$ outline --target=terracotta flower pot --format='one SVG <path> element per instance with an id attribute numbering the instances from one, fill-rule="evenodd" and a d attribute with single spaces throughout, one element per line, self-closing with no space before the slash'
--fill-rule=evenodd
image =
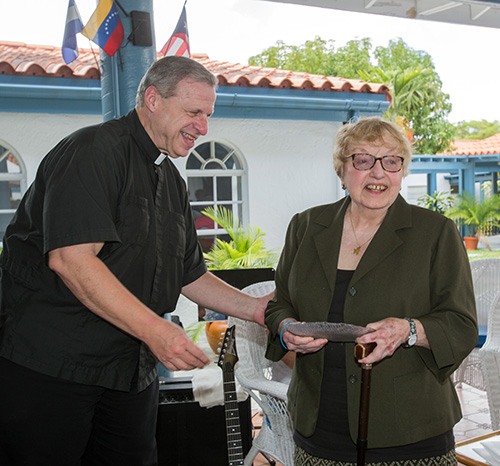
<path id="1" fill-rule="evenodd" d="M 464 240 L 466 249 L 469 250 L 476 250 L 478 245 L 479 238 L 477 237 L 465 237 L 464 235 Z"/>
<path id="2" fill-rule="evenodd" d="M 210 346 L 214 353 L 218 354 L 219 343 L 222 343 L 227 327 L 227 320 L 222 321 L 211 321 L 207 322 L 205 326 L 205 330 L 208 342 Z"/>

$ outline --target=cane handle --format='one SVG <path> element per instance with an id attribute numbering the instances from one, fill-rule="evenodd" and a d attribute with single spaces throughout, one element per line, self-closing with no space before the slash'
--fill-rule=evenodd
<path id="1" fill-rule="evenodd" d="M 364 358 L 370 354 L 373 350 L 376 345 L 375 341 L 370 343 L 359 343 L 355 345 L 354 351 L 354 355 L 357 360 L 363 359 Z"/>

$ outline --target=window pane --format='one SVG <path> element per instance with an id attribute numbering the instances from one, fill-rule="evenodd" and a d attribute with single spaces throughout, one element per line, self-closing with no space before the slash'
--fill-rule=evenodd
<path id="1" fill-rule="evenodd" d="M 0 241 L 2 240 L 5 234 L 5 231 L 12 218 L 14 215 L 14 213 L 8 213 L 2 214 L 4 213 L 0 213 Z"/>
<path id="2" fill-rule="evenodd" d="M 195 193 L 196 200 L 201 201 L 208 201 L 213 202 L 214 200 L 213 183 L 214 181 L 212 177 L 205 177 L 199 178 L 202 182 L 201 186 Z"/>
<path id="3" fill-rule="evenodd" d="M 197 170 L 201 169 L 201 161 L 199 160 L 194 156 L 190 156 L 187 161 L 186 166 L 187 169 L 193 170 Z"/>
<path id="4" fill-rule="evenodd" d="M 0 181 L 0 209 L 16 209 L 20 202 L 21 196 L 20 181 Z"/>
<path id="5" fill-rule="evenodd" d="M 12 208 L 17 208 L 21 200 L 22 196 L 21 189 L 21 185 L 20 181 L 11 181 L 9 182 L 11 194 L 11 204 Z"/>
<path id="6" fill-rule="evenodd" d="M 232 150 L 228 148 L 228 147 L 220 143 L 216 143 L 215 146 L 215 152 L 213 156 L 214 157 L 220 160 L 224 160 L 229 152 Z"/>
<path id="7" fill-rule="evenodd" d="M 234 187 L 236 194 L 236 198 L 237 199 L 234 199 L 239 201 L 243 199 L 242 194 L 242 180 L 240 176 L 236 177 L 233 177 L 233 183 L 237 186 L 234 186 Z"/>
<path id="8" fill-rule="evenodd" d="M 204 201 L 208 201 L 212 202 L 214 200 L 213 191 L 213 178 L 209 177 L 188 177 L 188 188 L 191 202 Z"/>
<path id="9" fill-rule="evenodd" d="M 213 205 L 207 205 L 197 206 L 193 206 L 193 213 L 195 217 L 195 224 L 197 230 L 208 229 L 215 229 L 214 221 L 210 219 L 210 218 L 203 214 L 203 211 L 208 207 L 213 207 Z"/>
<path id="10" fill-rule="evenodd" d="M 195 201 L 197 200 L 195 194 L 201 187 L 202 185 L 202 181 L 200 178 L 194 177 L 189 177 L 187 181 L 187 185 L 189 194 L 189 198 L 190 202 Z"/>
<path id="11" fill-rule="evenodd" d="M 232 177 L 216 177 L 217 189 L 217 200 L 221 201 L 233 200 L 232 193 L 232 187 L 231 183 Z"/>
<path id="12" fill-rule="evenodd" d="M 225 166 L 219 161 L 215 159 L 213 160 L 212 160 L 207 163 L 206 164 L 204 168 L 208 170 L 220 170 L 225 168 Z"/>
<path id="13" fill-rule="evenodd" d="M 211 154 L 210 143 L 204 143 L 197 147 L 196 147 L 195 151 L 202 159 L 207 160 L 210 158 Z"/>
<path id="14" fill-rule="evenodd" d="M 241 169 L 241 166 L 239 161 L 237 157 L 233 155 L 232 154 L 226 162 L 226 165 L 227 169 L 232 170 L 237 170 Z"/>
<path id="15" fill-rule="evenodd" d="M 0 173 L 21 173 L 20 165 L 15 155 L 8 149 L 0 145 Z"/>

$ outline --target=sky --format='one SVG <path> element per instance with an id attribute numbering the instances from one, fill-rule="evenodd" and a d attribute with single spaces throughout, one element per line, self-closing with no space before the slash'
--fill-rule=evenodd
<path id="1" fill-rule="evenodd" d="M 449 116 L 451 122 L 479 120 L 500 120 L 500 90 L 498 84 L 500 73 L 500 61 L 498 57 L 498 45 L 500 41 L 500 29 L 466 26 L 418 20 L 387 17 L 364 13 L 354 13 L 337 10 L 256 0 L 188 0 L 186 6 L 191 53 L 206 53 L 212 59 L 247 65 L 249 57 L 260 53 L 280 40 L 289 45 L 299 45 L 318 36 L 325 40 L 333 40 L 335 48 L 343 46 L 350 40 L 370 37 L 374 46 L 387 46 L 390 40 L 403 39 L 412 49 L 426 51 L 432 58 L 443 83 L 443 91 L 449 94 L 453 109 Z M 68 0 L 0 0 L 0 41 L 12 41 L 33 44 L 61 46 L 64 29 Z M 172 33 L 182 10 L 184 0 L 153 0 L 155 41 L 157 50 L 161 49 Z M 96 5 L 96 0 L 76 0 L 84 25 L 90 17 Z M 78 41 L 80 47 L 89 48 L 89 40 L 81 36 Z"/>

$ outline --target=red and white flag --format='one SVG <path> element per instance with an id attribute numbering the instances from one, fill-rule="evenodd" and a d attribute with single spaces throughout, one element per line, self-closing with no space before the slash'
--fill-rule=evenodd
<path id="1" fill-rule="evenodd" d="M 185 5 L 184 6 L 182 12 L 175 29 L 171 37 L 163 47 L 160 52 L 165 56 L 170 56 L 174 55 L 190 57 L 189 38 L 187 24 Z"/>

